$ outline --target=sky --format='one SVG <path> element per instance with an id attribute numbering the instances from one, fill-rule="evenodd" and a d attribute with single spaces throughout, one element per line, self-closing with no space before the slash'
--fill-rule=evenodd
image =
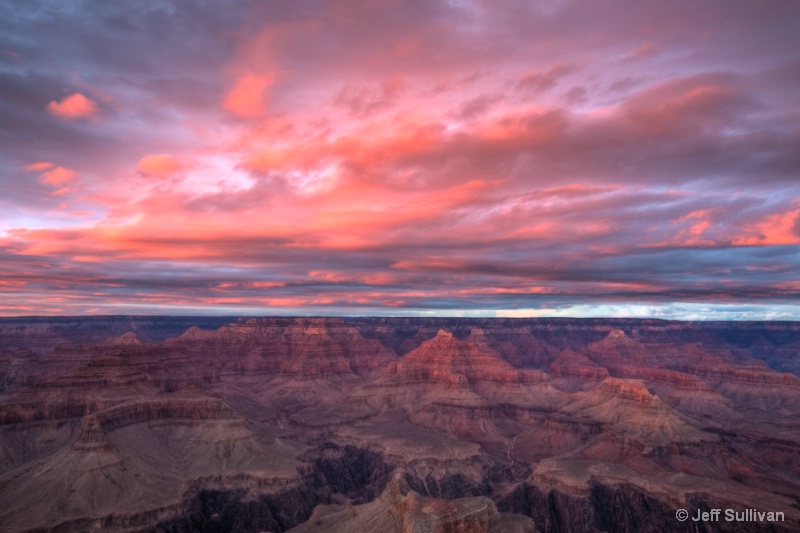
<path id="1" fill-rule="evenodd" d="M 626 316 L 680 319 L 800 319 L 800 1 L 704 0 L 541 0 L 292 0 L 250 1 L 0 0 L 0 315 L 167 314 L 533 316 Z"/>

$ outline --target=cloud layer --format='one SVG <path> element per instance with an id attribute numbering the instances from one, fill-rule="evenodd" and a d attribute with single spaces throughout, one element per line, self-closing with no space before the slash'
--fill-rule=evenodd
<path id="1" fill-rule="evenodd" d="M 800 9 L 796 2 L 646 1 L 623 7 L 611 0 L 532 2 L 514 0 L 223 2 L 104 2 L 89 0 L 0 5 L 0 266 L 0 314 L 97 313 L 191 313 L 596 315 L 601 314 L 698 318 L 799 318 L 800 266 L 800 55 Z"/>

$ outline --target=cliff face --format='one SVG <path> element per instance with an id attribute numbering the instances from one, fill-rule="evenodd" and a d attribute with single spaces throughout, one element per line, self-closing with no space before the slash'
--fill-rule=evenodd
<path id="1" fill-rule="evenodd" d="M 504 533 L 508 531 L 535 532 L 533 522 L 522 515 L 512 516 L 501 516 L 494 502 L 488 497 L 476 497 L 447 500 L 423 497 L 411 490 L 407 482 L 402 476 L 396 475 L 384 492 L 373 502 L 359 506 L 333 505 L 318 507 L 307 522 L 291 531 L 295 533 L 348 533 L 354 531 L 378 531 L 388 533 L 450 533 L 459 532 Z"/>
<path id="2" fill-rule="evenodd" d="M 260 374 L 270 378 L 280 376 L 286 378 L 311 379 L 330 377 L 353 379 L 365 377 L 386 367 L 397 356 L 378 341 L 363 337 L 357 329 L 337 319 L 313 319 L 296 319 L 286 324 L 279 321 L 264 319 L 251 319 L 210 331 L 192 328 L 177 338 L 168 340 L 166 345 L 190 353 L 217 369 L 220 373 L 232 375 L 236 378 L 242 374 Z"/>
<path id="3" fill-rule="evenodd" d="M 674 511 L 720 508 L 784 511 L 784 523 L 704 524 L 706 531 L 800 531 L 800 384 L 799 369 L 800 323 L 683 323 L 648 320 L 321 318 L 196 319 L 183 317 L 109 317 L 0 319 L 0 528 L 4 531 L 299 531 L 498 532 L 635 531 L 694 531 L 695 523 L 678 523 Z"/>
<path id="4" fill-rule="evenodd" d="M 396 365 L 392 366 L 383 383 L 404 385 L 420 383 L 426 386 L 441 384 L 456 384 L 460 383 L 475 384 L 480 382 L 511 383 L 518 381 L 518 372 L 496 351 L 490 347 L 481 328 L 474 328 L 468 337 L 460 339 L 443 329 L 439 330 L 434 338 L 424 342 L 417 348 L 403 357 Z"/>

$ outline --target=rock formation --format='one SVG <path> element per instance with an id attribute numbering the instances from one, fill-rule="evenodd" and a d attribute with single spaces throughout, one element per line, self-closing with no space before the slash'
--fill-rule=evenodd
<path id="1" fill-rule="evenodd" d="M 624 319 L 248 318 L 238 319 L 170 317 L 31 318 L 0 319 L 0 530 L 12 532 L 73 531 L 167 532 L 338 531 L 438 532 L 697 531 L 698 523 L 676 521 L 675 510 L 746 509 L 784 512 L 784 522 L 703 523 L 701 531 L 800 531 L 800 323 L 692 323 Z"/>
<path id="2" fill-rule="evenodd" d="M 372 502 L 358 506 L 344 505 L 332 505 L 318 506 L 308 521 L 290 531 L 294 533 L 349 533 L 355 531 L 378 531 L 388 533 L 441 533 L 464 532 L 507 533 L 535 532 L 533 521 L 522 515 L 500 514 L 494 502 L 489 498 L 484 496 L 446 500 L 423 497 L 409 488 L 407 481 L 402 476 L 396 475 L 379 498 Z"/>

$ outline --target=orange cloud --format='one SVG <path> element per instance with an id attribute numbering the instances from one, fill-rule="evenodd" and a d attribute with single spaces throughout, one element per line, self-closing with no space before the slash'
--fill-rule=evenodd
<path id="1" fill-rule="evenodd" d="M 178 158 L 168 154 L 152 154 L 142 157 L 137 165 L 137 171 L 144 175 L 154 177 L 165 177 L 176 173 L 182 170 L 183 166 Z"/>
<path id="2" fill-rule="evenodd" d="M 238 77 L 232 88 L 228 93 L 223 102 L 222 107 L 236 116 L 240 118 L 253 118 L 265 113 L 265 93 L 273 81 L 273 76 L 265 74 L 257 75 L 249 72 L 242 76 Z"/>
<path id="3" fill-rule="evenodd" d="M 75 93 L 64 98 L 59 102 L 54 100 L 47 104 L 46 108 L 48 112 L 60 118 L 67 120 L 71 120 L 85 118 L 91 118 L 95 116 L 99 110 L 95 101 L 79 93 Z"/>

